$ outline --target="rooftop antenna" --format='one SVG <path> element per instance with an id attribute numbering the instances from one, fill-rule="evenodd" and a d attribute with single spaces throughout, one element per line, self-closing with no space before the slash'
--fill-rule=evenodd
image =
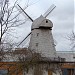
<path id="1" fill-rule="evenodd" d="M 49 9 L 43 14 L 43 18 L 44 16 L 45 18 L 54 10 L 56 6 L 53 4 L 49 7 Z M 24 11 L 24 8 L 23 10 L 19 4 L 17 4 L 20 9 L 20 10 L 17 8 L 18 10 L 24 13 L 31 21 L 31 22 L 35 21 Z M 26 40 L 26 38 L 32 33 L 30 32 L 20 43 L 18 46 L 21 45 L 24 40 Z"/>

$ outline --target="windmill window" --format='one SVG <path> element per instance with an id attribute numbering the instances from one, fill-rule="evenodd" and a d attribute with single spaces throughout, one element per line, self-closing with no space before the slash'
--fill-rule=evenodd
<path id="1" fill-rule="evenodd" d="M 46 23 L 48 23 L 48 20 L 46 20 Z"/>
<path id="2" fill-rule="evenodd" d="M 40 33 L 37 33 L 37 37 L 39 34 Z"/>
<path id="3" fill-rule="evenodd" d="M 38 46 L 38 43 L 36 43 L 36 46 Z"/>

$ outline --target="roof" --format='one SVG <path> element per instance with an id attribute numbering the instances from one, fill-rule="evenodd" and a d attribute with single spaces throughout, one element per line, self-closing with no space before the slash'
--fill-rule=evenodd
<path id="1" fill-rule="evenodd" d="M 53 23 L 48 19 L 44 18 L 41 14 L 41 16 L 33 21 L 31 29 L 33 30 L 34 29 L 41 27 L 45 27 L 48 28 L 46 27 L 50 28 L 53 27 Z"/>

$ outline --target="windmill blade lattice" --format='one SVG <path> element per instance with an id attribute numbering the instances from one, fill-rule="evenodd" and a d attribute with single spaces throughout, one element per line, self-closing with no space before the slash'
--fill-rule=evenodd
<path id="1" fill-rule="evenodd" d="M 49 9 L 43 14 L 43 18 L 44 16 L 45 18 L 53 11 L 56 6 L 53 4 L 49 7 Z"/>

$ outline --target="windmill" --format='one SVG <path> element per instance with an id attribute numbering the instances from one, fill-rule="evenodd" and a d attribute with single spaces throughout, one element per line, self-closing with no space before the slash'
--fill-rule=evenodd
<path id="1" fill-rule="evenodd" d="M 35 53 L 40 53 L 43 58 L 43 59 L 40 60 L 47 63 L 45 64 L 50 67 L 47 68 L 55 71 L 56 71 L 56 67 L 58 70 L 58 66 L 60 66 L 60 65 L 56 63 L 52 63 L 48 64 L 47 61 L 51 62 L 51 61 L 55 62 L 60 61 L 60 60 L 57 55 L 56 52 L 53 38 L 52 34 L 51 30 L 52 32 L 53 22 L 52 24 L 51 20 L 45 18 L 53 11 L 53 10 L 56 6 L 54 5 L 55 4 L 51 5 L 49 9 L 43 14 L 45 15 L 42 15 L 36 19 L 34 20 L 18 5 L 18 6 L 23 13 L 32 21 L 31 32 L 22 40 L 18 46 L 25 40 L 26 40 L 27 37 L 31 34 L 30 42 L 29 45 L 28 49 L 37 52 Z M 37 71 L 37 73 L 38 74 L 40 72 L 36 70 L 38 69 L 37 68 L 37 66 L 34 71 L 35 72 Z M 41 74 L 39 74 L 39 75 L 43 75 Z M 39 67 L 41 67 L 40 65 Z M 36 74 L 33 74 L 35 75 L 36 75 Z"/>
<path id="2" fill-rule="evenodd" d="M 29 18 L 32 23 L 33 23 L 34 20 L 23 10 L 25 9 L 22 9 L 20 5 L 16 4 L 19 5 L 15 7 L 20 11 L 18 12 L 22 13 L 23 11 L 23 15 L 25 15 Z M 56 6 L 53 4 L 49 7 L 49 9 L 43 14 L 43 18 L 44 16 L 45 18 L 54 10 Z M 22 44 L 24 40 L 26 40 L 27 39 L 30 34 L 31 36 L 31 32 L 18 44 L 18 46 Z"/>
<path id="3" fill-rule="evenodd" d="M 51 31 L 53 26 L 53 23 L 49 20 L 45 18 L 53 11 L 53 10 L 56 6 L 54 5 L 55 4 L 51 5 L 49 9 L 43 14 L 43 17 L 42 15 L 38 18 L 35 20 L 32 19 L 19 5 L 17 6 L 21 9 L 18 11 L 22 11 L 32 22 L 31 32 L 22 40 L 18 46 L 31 34 L 30 43 L 29 44 L 29 48 L 30 50 L 34 50 L 35 51 L 43 54 L 48 57 L 56 57 L 56 52 L 53 38 Z M 39 39 L 38 37 L 39 35 Z"/>

